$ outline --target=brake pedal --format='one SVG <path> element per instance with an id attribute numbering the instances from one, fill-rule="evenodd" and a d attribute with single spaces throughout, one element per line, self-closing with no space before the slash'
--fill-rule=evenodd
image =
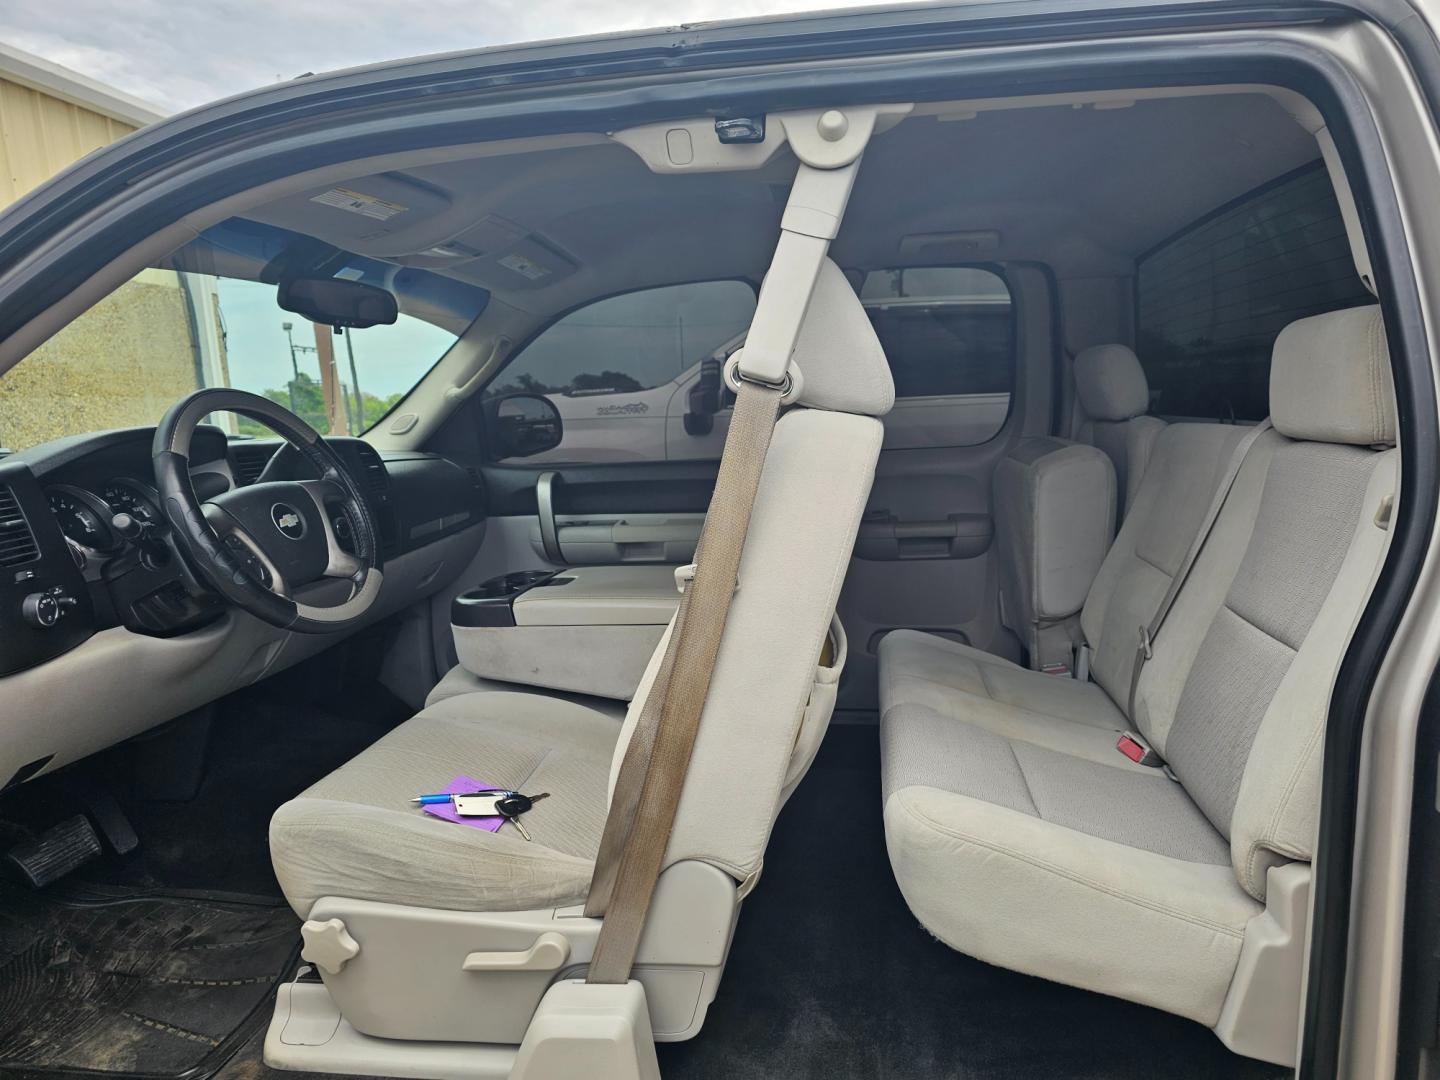
<path id="1" fill-rule="evenodd" d="M 17 869 L 24 881 L 34 888 L 41 888 L 59 879 L 101 854 L 101 842 L 96 830 L 84 815 L 76 815 L 51 827 L 35 839 L 17 845 L 6 852 L 4 858 Z"/>

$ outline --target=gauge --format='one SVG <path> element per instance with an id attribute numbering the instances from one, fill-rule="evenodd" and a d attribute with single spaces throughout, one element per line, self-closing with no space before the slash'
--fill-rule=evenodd
<path id="1" fill-rule="evenodd" d="M 124 512 L 146 525 L 156 527 L 163 526 L 157 493 L 147 485 L 139 481 L 127 478 L 116 478 L 107 482 L 102 490 L 102 498 L 117 513 Z"/>
<path id="2" fill-rule="evenodd" d="M 90 492 L 66 485 L 47 488 L 46 494 L 49 506 L 65 536 L 85 548 L 99 552 L 109 551 L 116 546 L 116 538 L 109 524 L 112 513 L 110 507 Z"/>

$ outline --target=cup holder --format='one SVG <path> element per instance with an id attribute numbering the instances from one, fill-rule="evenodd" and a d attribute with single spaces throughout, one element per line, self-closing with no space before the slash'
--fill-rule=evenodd
<path id="1" fill-rule="evenodd" d="M 530 570 L 510 573 L 492 578 L 456 597 L 452 603 L 451 620 L 454 625 L 490 627 L 514 625 L 511 605 L 515 597 L 532 588 L 550 583 L 561 572 L 554 570 Z"/>

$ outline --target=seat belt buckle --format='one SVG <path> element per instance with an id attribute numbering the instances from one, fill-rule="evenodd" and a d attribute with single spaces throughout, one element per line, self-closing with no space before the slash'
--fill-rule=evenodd
<path id="1" fill-rule="evenodd" d="M 1152 639 L 1149 627 L 1143 625 L 1139 627 L 1139 648 L 1141 653 L 1146 661 L 1153 659 Z"/>
<path id="2" fill-rule="evenodd" d="M 1072 675 L 1071 669 L 1069 664 L 1063 661 L 1056 661 L 1042 665 L 1039 670 L 1044 674 L 1052 676 L 1068 678 Z"/>
<path id="3" fill-rule="evenodd" d="M 1117 741 L 1116 748 L 1125 756 L 1137 764 L 1149 767 L 1162 767 L 1164 763 L 1160 756 L 1151 748 L 1129 733 L 1122 733 Z"/>

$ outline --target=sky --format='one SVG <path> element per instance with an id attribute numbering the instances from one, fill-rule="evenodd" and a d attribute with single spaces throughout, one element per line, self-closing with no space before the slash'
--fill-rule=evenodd
<path id="1" fill-rule="evenodd" d="M 203 0 L 197 4 L 170 0 L 6 0 L 0 7 L 0 41 L 36 54 L 147 101 L 164 111 L 177 111 L 302 74 L 413 56 L 526 41 L 858 5 L 860 0 L 430 0 L 400 4 L 390 0 Z"/>

